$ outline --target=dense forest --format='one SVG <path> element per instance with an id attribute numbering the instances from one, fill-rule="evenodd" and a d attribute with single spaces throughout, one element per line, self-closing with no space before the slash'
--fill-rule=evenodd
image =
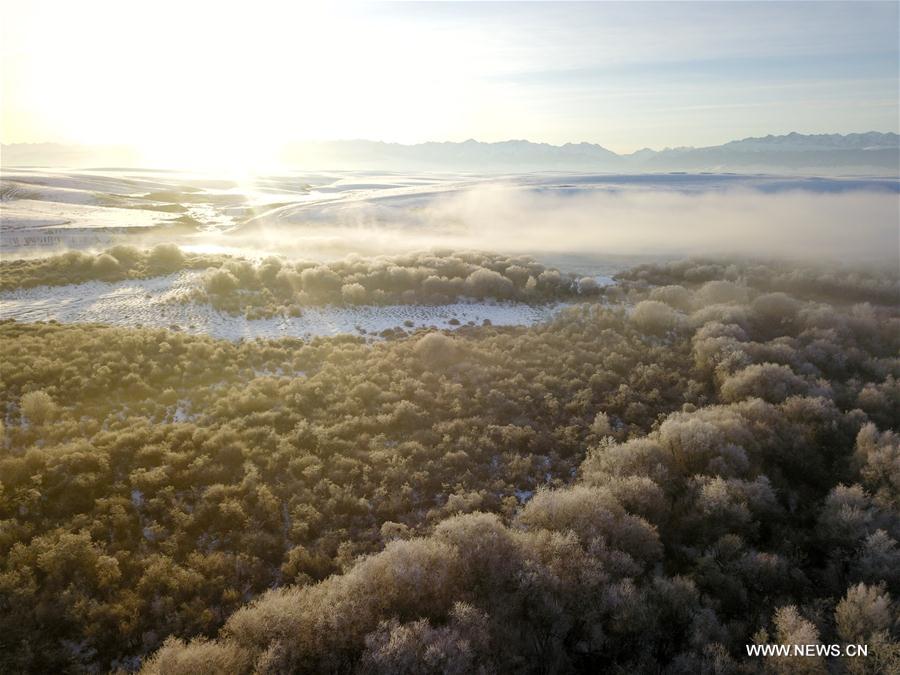
<path id="1" fill-rule="evenodd" d="M 291 673 L 555 673 L 574 672 L 685 673 L 900 673 L 900 293 L 896 270 L 856 270 L 741 261 L 686 261 L 637 267 L 601 290 L 524 259 L 442 253 L 393 263 L 361 259 L 325 266 L 228 261 L 213 265 L 205 292 L 226 297 L 277 292 L 266 280 L 288 279 L 292 304 L 324 274 L 334 299 L 350 284 L 394 298 L 438 278 L 443 298 L 466 293 L 484 278 L 481 296 L 524 297 L 530 280 L 593 296 L 545 324 L 527 328 L 469 327 L 368 343 L 355 336 L 229 342 L 162 329 L 0 322 L 3 422 L 0 432 L 0 672 Z M 747 657 L 747 643 L 866 643 L 866 658 Z M 139 253 L 133 269 L 177 269 L 170 251 Z"/>

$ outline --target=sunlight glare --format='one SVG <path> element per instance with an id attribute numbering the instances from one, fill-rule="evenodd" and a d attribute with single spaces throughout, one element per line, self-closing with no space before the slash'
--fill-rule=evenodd
<path id="1" fill-rule="evenodd" d="M 4 126 L 26 135 L 24 125 L 57 130 L 54 140 L 68 143 L 137 145 L 148 165 L 247 171 L 276 165 L 279 145 L 286 141 L 367 138 L 406 143 L 453 136 L 453 128 L 494 119 L 497 93 L 479 83 L 476 74 L 497 57 L 485 49 L 489 42 L 475 27 L 422 31 L 413 19 L 395 22 L 372 14 L 366 5 L 263 4 L 252 13 L 210 2 L 171 5 L 163 1 L 136 24 L 122 5 L 103 4 L 104 25 L 89 26 L 89 34 L 74 35 L 65 27 L 79 22 L 78 7 L 59 5 L 55 22 L 44 24 L 37 12 L 25 13 L 18 22 L 35 21 L 45 37 L 44 48 L 35 50 L 20 46 L 19 79 L 30 83 L 21 99 L 23 109 L 40 110 L 42 115 L 5 119 Z"/>

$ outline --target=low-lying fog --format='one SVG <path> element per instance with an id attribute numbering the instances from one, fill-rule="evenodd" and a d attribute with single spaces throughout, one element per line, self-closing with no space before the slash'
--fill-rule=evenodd
<path id="1" fill-rule="evenodd" d="M 279 175 L 244 182 L 172 173 L 117 170 L 72 173 L 23 170 L 4 173 L 1 247 L 6 255 L 28 256 L 68 247 L 98 248 L 123 239 L 135 244 L 169 241 L 195 248 L 253 255 L 277 254 L 301 258 L 335 258 L 349 254 L 388 254 L 431 247 L 468 248 L 531 254 L 541 258 L 607 261 L 619 256 L 667 256 L 731 254 L 896 262 L 900 213 L 900 181 L 893 178 L 807 178 L 721 174 L 667 174 L 636 176 L 541 174 L 499 177 L 341 173 Z"/>
<path id="2" fill-rule="evenodd" d="M 866 191 L 823 193 L 804 191 L 769 193 L 744 188 L 692 193 L 672 191 L 607 192 L 560 189 L 532 190 L 510 185 L 492 185 L 410 199 L 388 198 L 327 204 L 323 207 L 290 207 L 258 217 L 240 228 L 229 238 L 252 245 L 257 241 L 300 255 L 310 248 L 340 252 L 381 253 L 438 246 L 535 254 L 651 255 L 741 254 L 754 256 L 831 257 L 842 259 L 877 259 L 898 253 L 899 202 L 897 193 Z"/>

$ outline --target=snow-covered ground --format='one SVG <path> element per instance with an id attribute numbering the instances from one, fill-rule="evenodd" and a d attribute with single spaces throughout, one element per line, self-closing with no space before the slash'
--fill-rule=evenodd
<path id="1" fill-rule="evenodd" d="M 95 282 L 55 287 L 38 287 L 0 293 L 0 319 L 13 319 L 26 322 L 56 320 L 65 323 L 102 323 L 121 326 L 176 327 L 183 331 L 227 339 L 332 336 L 341 334 L 376 335 L 385 329 L 398 328 L 409 330 L 425 327 L 451 329 L 468 324 L 481 325 L 486 319 L 495 325 L 531 325 L 548 319 L 561 310 L 564 304 L 535 306 L 518 303 L 497 303 L 463 302 L 438 306 L 402 305 L 345 307 L 329 306 L 303 308 L 303 316 L 250 320 L 221 313 L 208 306 L 181 302 L 181 298 L 195 288 L 201 273 L 191 271 L 151 279 L 110 283 Z"/>
<path id="2" fill-rule="evenodd" d="M 290 206 L 366 201 L 381 193 L 390 194 L 398 190 L 429 191 L 442 184 L 472 183 L 457 176 L 430 177 L 359 174 L 351 172 L 312 173 L 294 172 L 237 180 L 210 175 L 154 170 L 122 169 L 69 171 L 38 168 L 5 168 L 0 183 L 0 254 L 28 257 L 70 249 L 97 249 L 117 243 L 148 244 L 145 236 L 207 250 L 252 247 L 251 255 L 278 253 L 278 245 L 226 236 L 238 226 Z"/>

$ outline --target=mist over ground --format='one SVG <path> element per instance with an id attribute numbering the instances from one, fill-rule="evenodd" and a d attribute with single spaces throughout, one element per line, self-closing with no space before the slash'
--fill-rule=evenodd
<path id="1" fill-rule="evenodd" d="M 547 172 L 501 176 L 441 173 L 341 172 L 294 172 L 238 178 L 225 175 L 114 169 L 84 171 L 21 169 L 3 175 L 2 251 L 24 258 L 68 249 L 97 250 L 118 242 L 148 247 L 163 240 L 196 250 L 256 257 L 279 255 L 297 259 L 329 260 L 350 254 L 379 255 L 436 247 L 474 249 L 601 262 L 617 256 L 681 256 L 698 254 L 827 259 L 848 262 L 897 262 L 900 213 L 900 180 L 893 178 L 837 178 L 725 174 L 600 174 Z"/>
<path id="2" fill-rule="evenodd" d="M 657 189 L 603 191 L 575 189 L 571 186 L 547 188 L 524 188 L 511 182 L 486 184 L 451 192 L 408 195 L 289 207 L 260 215 L 227 237 L 233 241 L 277 243 L 281 251 L 299 254 L 310 250 L 379 253 L 436 246 L 504 251 L 514 253 L 593 256 L 634 254 L 675 256 L 709 254 L 802 258 L 831 258 L 842 261 L 891 261 L 897 259 L 900 200 L 895 192 L 883 188 L 833 192 L 817 192 L 800 189 L 771 192 L 741 186 L 719 190 L 682 191 Z"/>

